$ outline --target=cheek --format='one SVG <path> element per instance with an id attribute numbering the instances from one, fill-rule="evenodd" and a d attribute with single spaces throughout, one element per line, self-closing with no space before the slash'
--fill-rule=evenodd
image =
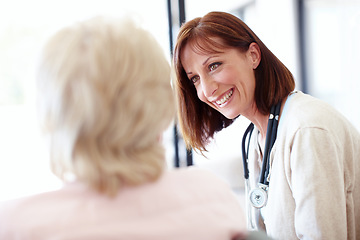
<path id="1" fill-rule="evenodd" d="M 220 85 L 235 85 L 237 84 L 241 74 L 237 71 L 233 69 L 226 69 L 213 76 L 214 81 L 218 83 Z"/>
<path id="2" fill-rule="evenodd" d="M 216 76 L 216 81 L 222 84 L 234 84 L 234 80 L 236 79 L 236 76 L 238 76 L 237 72 L 233 71 L 222 71 L 222 72 L 217 75 L 219 76 Z"/>

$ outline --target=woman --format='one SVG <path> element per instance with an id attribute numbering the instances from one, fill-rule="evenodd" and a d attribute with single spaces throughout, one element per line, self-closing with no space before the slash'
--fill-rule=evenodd
<path id="1" fill-rule="evenodd" d="M 39 114 L 42 128 L 49 141 L 52 172 L 65 182 L 61 189 L 7 202 L 0 204 L 0 239 L 37 239 L 103 239 L 154 239 L 158 240 L 179 239 L 212 239 L 217 240 L 244 239 L 247 234 L 244 214 L 229 186 L 206 171 L 191 168 L 171 171 L 166 171 L 165 151 L 160 140 L 163 132 L 171 122 L 175 114 L 175 102 L 170 83 L 170 66 L 160 46 L 150 34 L 135 23 L 128 20 L 119 21 L 105 18 L 94 18 L 62 29 L 49 40 L 44 49 L 38 70 Z"/>
<path id="2" fill-rule="evenodd" d="M 276 239 L 355 239 L 360 237 L 360 188 L 356 186 L 360 180 L 360 134 L 343 116 L 327 104 L 299 91 L 294 91 L 295 85 L 293 75 L 284 65 L 242 21 L 231 14 L 220 12 L 210 12 L 203 17 L 194 19 L 184 24 L 179 32 L 173 58 L 176 77 L 175 87 L 177 96 L 179 125 L 187 145 L 201 152 L 206 151 L 206 146 L 215 133 L 230 125 L 238 116 L 242 115 L 252 122 L 247 131 L 248 135 L 244 137 L 243 145 L 245 177 L 249 174 L 250 184 L 246 198 L 252 205 L 248 218 L 249 229 L 266 229 L 268 235 Z"/>

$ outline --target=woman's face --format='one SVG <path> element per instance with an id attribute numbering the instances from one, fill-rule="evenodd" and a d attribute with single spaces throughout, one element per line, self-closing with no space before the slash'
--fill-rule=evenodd
<path id="1" fill-rule="evenodd" d="M 241 52 L 236 48 L 225 49 L 220 53 L 198 53 L 193 50 L 192 46 L 188 44 L 184 47 L 180 57 L 185 71 L 189 79 L 195 86 L 199 99 L 218 111 L 229 119 L 233 119 L 241 114 L 245 116 L 254 111 L 255 103 L 254 99 L 255 85 L 255 75 L 254 71 L 260 62 L 260 53 L 257 43 L 252 43 L 246 52 Z"/>

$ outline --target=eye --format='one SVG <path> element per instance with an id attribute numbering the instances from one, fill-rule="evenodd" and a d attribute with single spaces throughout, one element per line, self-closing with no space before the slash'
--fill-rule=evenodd
<path id="1" fill-rule="evenodd" d="M 213 71 L 217 69 L 221 64 L 222 63 L 216 62 L 211 64 L 210 64 L 208 68 L 209 68 L 210 71 Z"/>
<path id="2" fill-rule="evenodd" d="M 199 76 L 194 76 L 190 78 L 191 82 L 194 84 L 199 81 Z"/>

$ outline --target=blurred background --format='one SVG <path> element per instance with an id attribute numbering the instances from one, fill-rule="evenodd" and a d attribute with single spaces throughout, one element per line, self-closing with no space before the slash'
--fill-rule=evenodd
<path id="1" fill-rule="evenodd" d="M 46 148 L 38 132 L 35 103 L 36 96 L 34 75 L 39 51 L 49 36 L 60 28 L 74 22 L 98 15 L 108 15 L 112 16 L 133 15 L 141 21 L 144 27 L 154 34 L 170 61 L 172 50 L 180 24 L 195 17 L 202 16 L 210 11 L 225 11 L 236 15 L 248 25 L 268 47 L 292 72 L 296 79 L 296 89 L 310 94 L 331 104 L 348 118 L 360 132 L 360 93 L 360 74 L 358 70 L 360 63 L 360 0 L 198 0 L 194 1 L 178 0 L 94 0 L 90 1 L 80 0 L 0 0 L 0 201 L 59 188 L 62 183 L 49 171 Z M 193 151 L 187 151 L 176 126 L 170 126 L 163 139 L 167 152 L 167 160 L 169 168 L 182 167 L 193 165 L 208 169 L 229 183 L 236 192 L 243 192 L 243 176 L 241 152 L 241 137 L 249 121 L 240 117 L 233 125 L 216 135 L 214 141 L 210 144 L 205 157 Z"/>

